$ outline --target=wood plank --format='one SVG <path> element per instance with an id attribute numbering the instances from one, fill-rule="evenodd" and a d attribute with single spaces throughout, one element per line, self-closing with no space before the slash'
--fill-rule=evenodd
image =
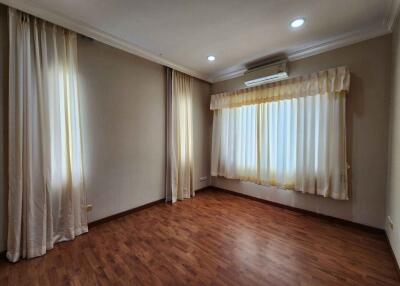
<path id="1" fill-rule="evenodd" d="M 174 204 L 159 203 L 93 227 L 85 234 L 72 241 L 59 244 L 45 256 L 12 264 L 4 260 L 0 261 L 0 285 L 7 285 L 400 285 L 395 263 L 384 234 L 348 224 L 336 223 L 329 219 L 246 199 L 210 188 L 197 194 L 195 198 Z"/>

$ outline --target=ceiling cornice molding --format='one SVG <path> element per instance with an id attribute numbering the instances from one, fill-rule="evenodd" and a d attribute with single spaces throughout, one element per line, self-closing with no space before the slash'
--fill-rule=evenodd
<path id="1" fill-rule="evenodd" d="M 389 30 L 389 26 L 385 27 L 379 27 L 375 29 L 371 30 L 366 30 L 360 31 L 343 36 L 331 39 L 306 48 L 291 52 L 287 54 L 288 61 L 294 61 L 302 59 L 347 46 L 354 44 L 391 33 L 391 30 Z M 213 83 L 230 79 L 243 75 L 246 70 L 244 64 L 242 65 L 238 65 L 236 69 L 234 70 L 231 68 L 225 70 L 213 76 L 209 77 L 209 81 Z"/>
<path id="2" fill-rule="evenodd" d="M 45 9 L 38 7 L 33 1 L 23 0 L 0 0 L 0 2 L 6 5 L 44 19 L 55 24 L 59 25 L 83 35 L 127 52 L 168 67 L 172 68 L 208 82 L 212 83 L 230 79 L 243 75 L 246 70 L 244 64 L 236 65 L 212 75 L 207 75 L 196 72 L 196 71 L 170 61 L 158 55 L 136 45 L 86 24 L 72 19 L 64 15 Z M 393 0 L 387 3 L 386 14 L 381 26 L 370 29 L 355 32 L 339 37 L 329 39 L 306 48 L 290 52 L 288 56 L 289 61 L 293 61 L 305 58 L 339 48 L 384 35 L 392 32 L 393 27 L 400 12 L 400 0 Z"/>
<path id="3" fill-rule="evenodd" d="M 231 71 L 224 70 L 216 75 L 212 76 L 208 78 L 208 81 L 212 83 L 218 82 L 234 78 L 244 75 L 247 69 L 243 66 L 245 65 L 241 65 L 238 67 L 233 69 L 233 72 L 231 67 L 230 69 Z"/>
<path id="4" fill-rule="evenodd" d="M 300 50 L 293 52 L 288 55 L 288 61 L 294 61 L 302 59 L 309 57 L 329 51 L 344 47 L 364 41 L 385 35 L 391 33 L 387 28 L 379 28 L 377 29 L 357 32 L 343 37 L 339 37 L 307 48 L 302 50 Z"/>
<path id="5" fill-rule="evenodd" d="M 200 79 L 205 81 L 209 81 L 207 75 L 202 74 L 178 64 L 172 62 L 147 50 L 129 42 L 114 36 L 89 25 L 83 23 L 72 19 L 64 15 L 45 9 L 36 6 L 33 1 L 19 0 L 0 0 L 0 2 L 6 5 L 30 14 L 78 33 L 127 52 L 154 62 L 174 69 Z"/>
<path id="6" fill-rule="evenodd" d="M 328 40 L 309 47 L 288 53 L 287 57 L 289 61 L 293 61 L 302 59 L 336 49 L 354 44 L 391 33 L 398 17 L 400 13 L 400 0 L 393 0 L 387 3 L 386 14 L 381 27 L 377 27 L 374 29 L 369 29 L 358 31 L 342 36 L 334 38 Z M 213 83 L 230 79 L 237 77 L 242 76 L 246 70 L 244 64 L 235 66 L 236 68 L 231 67 L 209 77 L 208 80 Z"/>
<path id="7" fill-rule="evenodd" d="M 389 3 L 388 3 L 386 12 L 386 16 L 384 19 L 383 23 L 382 23 L 384 27 L 388 27 L 387 28 L 390 32 L 393 31 L 393 27 L 396 21 L 399 14 L 400 8 L 400 0 L 393 0 Z"/>

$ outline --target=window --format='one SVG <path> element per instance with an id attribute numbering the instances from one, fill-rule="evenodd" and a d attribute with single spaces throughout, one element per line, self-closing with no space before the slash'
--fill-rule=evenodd
<path id="1" fill-rule="evenodd" d="M 213 96 L 211 105 L 214 111 L 213 128 L 212 163 L 212 175 L 255 182 L 259 184 L 276 186 L 280 188 L 289 189 L 340 199 L 348 199 L 346 178 L 347 168 L 345 146 L 345 103 L 346 93 L 341 89 L 337 90 L 337 84 L 329 86 L 327 79 L 344 83 L 342 77 L 350 75 L 340 71 L 335 70 L 334 76 L 328 71 L 290 85 L 291 94 L 287 92 L 287 85 L 297 80 L 290 80 L 277 85 L 245 90 L 231 95 L 227 94 Z M 275 88 L 273 99 L 268 94 L 271 88 Z M 303 90 L 300 96 L 296 88 Z M 324 88 L 321 82 L 328 85 Z M 304 86 L 310 87 L 304 90 Z"/>

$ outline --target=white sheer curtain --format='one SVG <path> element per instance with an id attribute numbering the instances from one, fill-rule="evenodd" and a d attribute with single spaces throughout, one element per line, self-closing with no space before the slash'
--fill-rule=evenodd
<path id="1" fill-rule="evenodd" d="M 9 8 L 9 36 L 10 40 L 9 75 L 9 213 L 7 258 L 14 262 L 21 258 L 29 258 L 42 255 L 57 242 L 72 239 L 77 235 L 88 232 L 83 183 L 82 156 L 77 81 L 77 34 Z"/>
<path id="2" fill-rule="evenodd" d="M 211 106 L 214 111 L 212 146 L 212 176 L 221 176 L 249 181 L 265 185 L 271 185 L 336 199 L 348 199 L 346 150 L 345 137 L 345 100 L 349 85 L 349 71 L 344 68 L 338 68 L 305 77 L 231 94 L 222 94 L 213 96 Z"/>
<path id="3" fill-rule="evenodd" d="M 167 146 L 166 191 L 166 200 L 174 202 L 195 196 L 193 185 L 193 137 L 192 100 L 193 78 L 187 75 L 171 69 L 167 69 Z"/>

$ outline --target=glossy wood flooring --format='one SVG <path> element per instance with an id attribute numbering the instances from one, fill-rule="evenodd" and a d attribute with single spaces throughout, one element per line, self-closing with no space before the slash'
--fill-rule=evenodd
<path id="1" fill-rule="evenodd" d="M 88 234 L 82 236 L 71 242 L 62 243 L 43 257 L 12 264 L 5 261 L 0 262 L 0 285 L 342 285 L 399 285 L 393 258 L 383 234 L 369 232 L 349 226 L 335 224 L 326 220 L 216 191 L 203 191 L 193 199 L 172 205 L 160 204 L 133 214 L 93 227 Z"/>

